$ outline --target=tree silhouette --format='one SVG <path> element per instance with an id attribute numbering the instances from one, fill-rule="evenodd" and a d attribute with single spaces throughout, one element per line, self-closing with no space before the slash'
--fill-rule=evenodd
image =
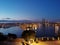
<path id="1" fill-rule="evenodd" d="M 22 37 L 23 38 L 27 41 L 31 39 L 35 39 L 35 31 L 31 30 L 28 31 L 28 30 L 24 31 L 23 30 Z"/>
<path id="2" fill-rule="evenodd" d="M 8 38 L 13 38 L 13 39 L 17 38 L 16 34 L 14 34 L 8 33 L 7 37 L 8 35 Z"/>

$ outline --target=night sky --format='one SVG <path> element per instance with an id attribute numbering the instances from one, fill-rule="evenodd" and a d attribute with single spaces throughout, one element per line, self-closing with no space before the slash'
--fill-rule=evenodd
<path id="1" fill-rule="evenodd" d="M 17 20 L 40 20 L 44 18 L 50 20 L 55 20 L 60 19 L 60 0 L 0 0 L 0 20 L 3 19 L 10 19 L 14 20 L 12 19 Z M 0 29 L 0 32 L 3 32 L 4 34 L 11 33 L 18 34 L 16 35 L 20 36 L 20 34 L 22 31 L 22 30 L 18 28 L 19 29 L 15 28 L 17 29 L 13 28 L 14 29 L 10 28 L 8 29 Z M 40 35 L 40 32 L 39 33 Z M 51 34 L 51 33 L 50 32 L 50 34 Z"/>
<path id="2" fill-rule="evenodd" d="M 0 0 L 0 19 L 9 18 L 17 20 L 28 20 L 26 19 L 31 20 L 41 20 L 43 18 L 50 20 L 60 19 L 60 0 Z"/>

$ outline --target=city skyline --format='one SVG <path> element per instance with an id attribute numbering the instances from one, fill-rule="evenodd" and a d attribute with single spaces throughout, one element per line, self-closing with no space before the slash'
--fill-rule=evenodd
<path id="1" fill-rule="evenodd" d="M 11 19 L 20 20 L 40 20 L 44 18 L 49 20 L 53 20 L 60 19 L 60 15 L 59 17 L 60 13 L 60 0 L 0 0 L 0 19 L 11 18 Z"/>

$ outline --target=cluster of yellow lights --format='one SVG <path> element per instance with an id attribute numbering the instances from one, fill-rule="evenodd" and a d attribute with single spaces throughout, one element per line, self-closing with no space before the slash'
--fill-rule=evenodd
<path id="1" fill-rule="evenodd" d="M 33 40 L 32 44 L 29 40 L 28 44 L 31 45 L 48 45 L 44 42 L 38 41 L 38 43 L 37 43 Z"/>
<path id="2" fill-rule="evenodd" d="M 47 44 L 43 42 L 39 42 L 39 43 L 34 42 L 29 45 L 47 45 Z"/>

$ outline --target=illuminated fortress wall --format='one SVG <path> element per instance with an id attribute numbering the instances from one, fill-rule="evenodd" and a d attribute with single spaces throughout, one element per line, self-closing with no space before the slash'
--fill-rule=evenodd
<path id="1" fill-rule="evenodd" d="M 21 28 L 24 30 L 36 30 L 41 27 L 41 24 L 39 23 L 23 23 L 25 24 L 21 24 L 20 27 Z"/>

